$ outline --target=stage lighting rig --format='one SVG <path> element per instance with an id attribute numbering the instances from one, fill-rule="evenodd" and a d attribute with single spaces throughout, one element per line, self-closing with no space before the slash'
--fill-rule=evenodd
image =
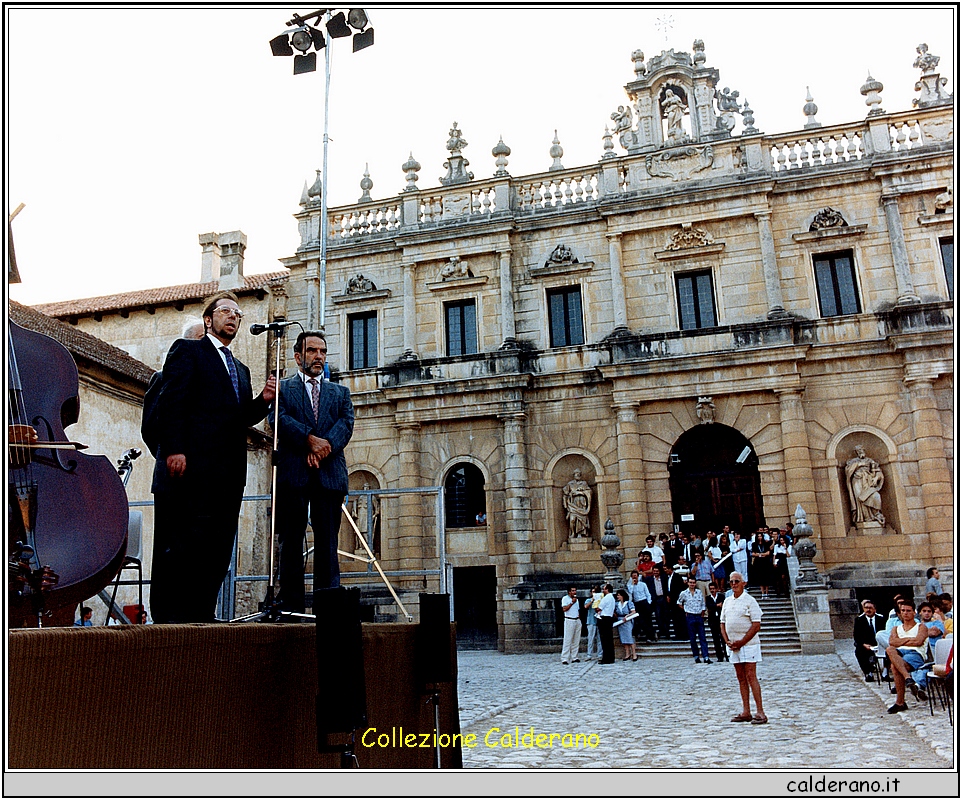
<path id="1" fill-rule="evenodd" d="M 277 36 L 269 41 L 273 56 L 294 56 L 294 75 L 316 71 L 316 52 L 326 47 L 328 38 L 344 38 L 353 35 L 353 52 L 357 52 L 374 44 L 374 31 L 367 14 L 362 8 L 348 9 L 347 13 L 333 9 L 322 9 L 303 15 L 296 14 L 286 24 L 293 29 Z M 325 16 L 327 17 L 324 32 L 318 27 Z"/>

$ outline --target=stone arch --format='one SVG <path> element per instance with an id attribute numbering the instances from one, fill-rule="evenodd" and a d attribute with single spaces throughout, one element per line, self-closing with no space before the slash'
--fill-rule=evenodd
<path id="1" fill-rule="evenodd" d="M 718 530 L 725 524 L 747 536 L 765 522 L 758 457 L 750 440 L 736 428 L 716 422 L 692 427 L 680 435 L 670 450 L 668 467 L 673 521 L 684 532 L 704 533 L 708 529 Z"/>
<path id="2" fill-rule="evenodd" d="M 460 455 L 448 459 L 438 472 L 438 485 L 444 486 L 445 520 L 445 549 L 449 559 L 457 566 L 490 553 L 488 533 L 491 528 L 491 504 L 488 494 L 491 483 L 491 474 L 485 463 L 472 456 Z M 463 469 L 466 484 L 459 488 L 454 485 L 458 480 L 454 473 Z M 476 515 L 483 512 L 488 517 L 482 526 L 476 523 Z M 464 506 L 453 510 L 448 503 L 460 503 Z M 456 492 L 458 496 L 449 495 L 449 487 Z"/>
<path id="3" fill-rule="evenodd" d="M 486 494 L 491 482 L 490 472 L 484 462 L 472 456 L 466 455 L 458 455 L 447 460 L 439 471 L 437 485 L 446 486 L 452 472 L 462 464 L 470 465 L 480 473 L 482 491 L 484 495 L 484 506 L 482 510 L 486 513 L 488 505 Z M 452 520 L 447 519 L 446 512 L 446 528 L 468 526 L 452 525 Z M 447 491 L 445 491 L 445 501 L 447 505 Z M 474 514 L 472 514 L 472 524 Z"/>
<path id="4" fill-rule="evenodd" d="M 830 484 L 833 508 L 839 535 L 845 536 L 856 532 L 852 519 L 852 510 L 848 495 L 845 465 L 853 455 L 855 446 L 862 445 L 867 456 L 878 462 L 884 478 L 881 490 L 882 510 L 886 523 L 883 528 L 877 529 L 878 533 L 901 532 L 906 518 L 904 467 L 899 460 L 898 449 L 894 440 L 882 430 L 869 425 L 850 425 L 833 434 L 826 447 L 826 458 L 831 470 L 832 478 Z"/>
<path id="5" fill-rule="evenodd" d="M 588 536 L 584 542 L 586 546 L 596 548 L 603 533 L 603 525 L 608 515 L 604 487 L 605 472 L 602 464 L 594 453 L 580 448 L 569 448 L 553 456 L 547 463 L 545 470 L 545 503 L 549 548 L 553 551 L 569 549 L 569 528 L 563 503 L 563 490 L 566 484 L 573 479 L 574 470 L 579 469 L 592 491 L 592 505 L 589 513 Z"/>

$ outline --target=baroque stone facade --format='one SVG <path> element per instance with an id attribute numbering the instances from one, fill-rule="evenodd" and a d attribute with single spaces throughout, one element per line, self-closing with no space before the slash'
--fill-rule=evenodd
<path id="1" fill-rule="evenodd" d="M 600 540 L 610 518 L 630 565 L 649 532 L 786 523 L 799 503 L 807 512 L 836 615 L 854 609 L 853 592 L 922 586 L 927 565 L 953 572 L 953 210 L 938 205 L 953 183 L 951 104 L 933 102 L 934 89 L 910 112 L 889 113 L 879 110 L 881 84 L 873 82 L 869 116 L 843 125 L 812 125 L 817 108 L 808 102 L 806 129 L 774 136 L 758 132 L 748 102 L 724 87 L 697 40 L 693 53 L 633 54 L 634 78 L 625 87 L 629 103 L 611 115 L 624 153 L 614 153 L 613 134 L 605 129 L 603 156 L 597 164 L 512 178 L 499 142 L 495 175 L 419 189 L 414 157 L 403 165 L 409 184 L 396 198 L 330 209 L 327 260 L 329 361 L 353 394 L 358 424 L 347 454 L 352 488 L 386 490 L 445 487 L 445 530 L 432 495 L 384 494 L 380 506 L 380 562 L 406 590 L 437 589 L 440 560 L 449 565 L 443 587 L 496 614 L 499 646 L 506 652 L 531 648 L 553 635 L 555 589 L 601 577 Z M 308 322 L 315 314 L 321 203 L 304 196 L 298 215 L 301 245 L 288 259 L 290 317 Z M 844 468 L 858 446 L 880 466 L 882 525 L 869 529 L 854 524 Z M 562 493 L 577 469 L 593 493 L 585 537 L 570 537 Z M 377 290 L 358 291 L 352 280 L 361 274 Z M 453 157 L 466 146 L 459 130 Z"/>

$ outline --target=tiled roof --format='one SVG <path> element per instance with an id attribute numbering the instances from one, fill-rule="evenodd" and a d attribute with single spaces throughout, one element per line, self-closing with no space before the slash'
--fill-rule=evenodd
<path id="1" fill-rule="evenodd" d="M 9 319 L 24 328 L 49 336 L 64 345 L 75 359 L 82 358 L 142 384 L 146 386 L 154 372 L 152 368 L 134 358 L 124 351 L 74 327 L 33 309 L 10 300 L 9 305 Z"/>
<path id="2" fill-rule="evenodd" d="M 185 301 L 202 300 L 220 290 L 217 281 L 147 289 L 89 298 L 77 299 L 36 305 L 32 307 L 45 315 L 59 318 L 150 306 L 155 307 Z M 232 290 L 241 296 L 261 289 L 276 281 L 281 283 L 289 274 L 288 270 L 244 276 L 245 286 Z"/>

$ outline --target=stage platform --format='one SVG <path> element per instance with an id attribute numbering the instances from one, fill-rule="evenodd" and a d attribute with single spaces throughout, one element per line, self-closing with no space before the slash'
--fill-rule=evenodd
<path id="1" fill-rule="evenodd" d="M 316 633 L 314 624 L 245 623 L 202 625 L 137 625 L 112 627 L 25 629 L 8 631 L 8 768 L 13 769 L 336 769 L 341 765 L 338 754 L 318 754 L 315 706 L 318 691 Z M 374 746 L 362 746 L 359 732 L 356 752 L 360 768 L 381 769 L 433 768 L 435 749 L 423 746 L 423 734 L 434 733 L 434 712 L 415 676 L 417 624 L 365 623 L 362 628 L 368 723 L 366 741 Z M 459 734 L 456 652 L 451 635 L 452 681 L 440 684 L 440 734 Z M 461 750 L 457 745 L 442 748 L 442 768 L 461 768 Z M 414 746 L 405 746 L 398 732 L 419 734 Z M 343 690 L 334 685 L 322 687 L 321 696 Z M 323 656 L 337 662 L 337 652 Z"/>

